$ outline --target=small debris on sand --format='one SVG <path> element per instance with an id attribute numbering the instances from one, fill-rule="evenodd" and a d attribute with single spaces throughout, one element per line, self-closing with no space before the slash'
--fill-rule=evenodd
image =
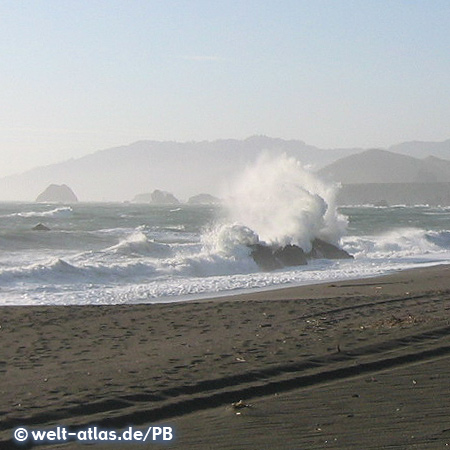
<path id="1" fill-rule="evenodd" d="M 250 404 L 246 404 L 243 400 L 240 400 L 237 402 L 232 403 L 232 407 L 235 409 L 240 409 L 252 407 L 251 406 Z"/>

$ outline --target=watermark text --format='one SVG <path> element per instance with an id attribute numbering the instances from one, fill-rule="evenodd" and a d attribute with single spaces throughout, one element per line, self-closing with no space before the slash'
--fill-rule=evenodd
<path id="1" fill-rule="evenodd" d="M 43 429 L 39 430 L 22 427 L 15 429 L 13 434 L 14 440 L 18 443 L 32 443 L 36 444 L 43 443 L 59 443 L 71 441 L 75 441 L 93 443 L 122 442 L 147 443 L 156 442 L 160 443 L 169 442 L 174 439 L 174 432 L 172 426 L 150 426 L 144 429 L 138 429 L 130 426 L 124 430 L 119 431 L 111 429 L 106 429 L 95 426 L 91 426 L 77 430 L 63 426 L 58 426 L 50 429 Z"/>

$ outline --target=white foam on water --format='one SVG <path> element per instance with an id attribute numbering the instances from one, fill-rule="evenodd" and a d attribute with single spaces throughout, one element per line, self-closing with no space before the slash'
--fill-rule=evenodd
<path id="1" fill-rule="evenodd" d="M 113 252 L 125 256 L 149 256 L 157 258 L 172 256 L 172 250 L 170 245 L 155 242 L 154 240 L 148 239 L 146 235 L 141 231 L 134 231 L 131 235 L 126 237 L 117 244 L 105 250 L 107 252 Z"/>
<path id="2" fill-rule="evenodd" d="M 72 207 L 60 207 L 47 211 L 39 211 L 21 212 L 10 215 L 10 217 L 15 216 L 27 218 L 35 217 L 40 218 L 38 217 L 49 218 L 59 218 L 63 217 L 65 218 L 70 217 L 73 213 Z"/>
<path id="3" fill-rule="evenodd" d="M 194 218 L 198 210 L 181 207 L 174 211 L 141 207 L 123 218 L 123 207 L 115 206 L 111 215 L 109 207 L 77 206 L 77 214 L 65 207 L 44 211 L 28 211 L 37 207 L 28 205 L 23 210 L 10 208 L 4 226 L 0 228 L 0 245 L 4 251 L 0 256 L 0 291 L 2 304 L 104 304 L 176 301 L 245 291 L 378 275 L 396 270 L 450 261 L 450 230 L 437 228 L 446 223 L 448 209 L 394 208 L 376 209 L 377 226 L 365 229 L 383 229 L 378 234 L 354 228 L 354 235 L 346 235 L 347 218 L 337 212 L 335 204 L 336 187 L 325 183 L 306 170 L 293 158 L 263 156 L 254 166 L 247 168 L 230 191 L 225 214 L 201 230 Z M 355 256 L 354 260 L 338 261 L 316 260 L 304 266 L 262 273 L 252 258 L 249 246 L 260 242 L 275 245 L 296 244 L 308 251 L 315 237 L 337 244 Z M 23 218 L 58 217 L 58 229 L 48 232 L 33 232 Z M 375 208 L 359 208 L 356 228 L 364 219 L 369 226 L 374 217 Z M 418 213 L 424 226 L 399 227 L 395 222 L 397 217 L 407 224 L 412 210 L 416 221 Z M 427 230 L 427 223 L 434 225 Z"/>
<path id="4" fill-rule="evenodd" d="M 366 258 L 401 258 L 417 256 L 436 255 L 447 253 L 450 249 L 450 231 L 446 230 L 438 231 L 431 231 L 415 228 L 398 228 L 378 235 L 366 236 L 349 236 L 343 238 L 343 247 L 357 259 Z"/>
<path id="5" fill-rule="evenodd" d="M 227 204 L 229 215 L 232 222 L 238 223 L 249 228 L 258 236 L 260 240 L 268 244 L 283 246 L 290 244 L 298 245 L 307 252 L 311 250 L 311 243 L 316 237 L 334 244 L 338 244 L 345 231 L 347 224 L 346 218 L 337 212 L 336 203 L 336 197 L 337 187 L 322 181 L 315 175 L 304 169 L 299 161 L 294 158 L 284 155 L 277 157 L 265 154 L 252 166 L 247 168 L 231 190 Z"/>

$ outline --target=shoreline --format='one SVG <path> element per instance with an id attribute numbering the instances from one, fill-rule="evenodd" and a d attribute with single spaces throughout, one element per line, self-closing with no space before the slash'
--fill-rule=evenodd
<path id="1" fill-rule="evenodd" d="M 405 272 L 414 271 L 443 266 L 450 265 L 448 261 L 435 261 L 418 263 L 412 267 L 402 268 L 393 268 L 377 274 L 341 277 L 326 279 L 297 282 L 291 282 L 270 285 L 262 287 L 246 288 L 239 288 L 214 292 L 208 292 L 193 294 L 184 294 L 180 295 L 156 297 L 153 299 L 145 301 L 138 301 L 130 303 L 66 303 L 62 304 L 58 303 L 41 304 L 33 303 L 14 303 L 0 304 L 0 308 L 9 307 L 48 307 L 93 306 L 116 307 L 123 306 L 152 305 L 173 305 L 183 303 L 194 303 L 208 301 L 217 301 L 231 299 L 240 299 L 241 297 L 258 298 L 262 295 L 264 297 L 271 297 L 270 293 L 274 292 L 276 297 L 280 297 L 279 291 L 290 291 L 295 293 L 304 291 L 313 294 L 317 291 L 322 292 L 321 286 L 331 285 L 331 286 L 360 281 L 365 280 L 374 280 Z M 311 288 L 315 286 L 319 288 Z"/>
<path id="2" fill-rule="evenodd" d="M 273 286 L 262 288 L 257 288 L 250 290 L 242 289 L 237 292 L 233 291 L 225 291 L 223 293 L 214 294 L 208 293 L 201 297 L 197 297 L 191 300 L 177 300 L 164 302 L 146 303 L 141 304 L 159 305 L 164 304 L 170 305 L 193 302 L 210 302 L 256 300 L 303 299 L 312 298 L 322 298 L 325 296 L 333 296 L 337 294 L 336 289 L 340 290 L 339 295 L 349 295 L 353 287 L 357 287 L 364 290 L 358 292 L 364 295 L 371 295 L 371 289 L 362 289 L 371 285 L 398 284 L 403 280 L 408 280 L 408 282 L 413 284 L 412 288 L 421 290 L 420 280 L 409 279 L 416 273 L 430 269 L 434 270 L 450 268 L 450 264 L 445 262 L 434 262 L 423 266 L 404 269 L 392 270 L 392 272 L 364 277 L 337 279 L 326 281 L 320 281 L 304 284 L 297 284 L 285 286 Z M 443 288 L 447 288 L 447 283 L 443 280 L 441 283 L 441 277 L 438 276 L 434 278 L 437 282 L 436 286 Z M 389 292 L 397 294 L 401 293 L 403 289 L 391 286 Z"/>
<path id="3" fill-rule="evenodd" d="M 269 448 L 323 448 L 323 441 L 304 441 L 306 435 L 291 424 L 307 420 L 299 411 L 306 407 L 304 397 L 311 394 L 317 404 L 313 414 L 325 414 L 324 407 L 333 403 L 336 392 L 352 392 L 356 386 L 365 386 L 365 378 L 390 379 L 394 387 L 397 374 L 415 379 L 425 376 L 431 363 L 442 376 L 431 388 L 438 397 L 450 380 L 447 361 L 450 357 L 450 264 L 407 270 L 377 277 L 278 289 L 188 302 L 126 305 L 40 306 L 3 306 L 1 324 L 2 348 L 0 362 L 3 401 L 0 426 L 0 445 L 11 446 L 11 430 L 20 425 L 36 429 L 59 424 L 76 427 L 92 424 L 110 428 L 170 422 L 179 430 L 177 441 L 169 446 L 176 448 L 235 448 L 238 436 L 240 448 L 265 448 L 252 429 L 269 430 L 276 435 L 278 426 L 287 447 L 273 441 Z M 387 384 L 370 384 L 374 389 L 370 399 L 399 396 L 398 401 L 405 404 L 411 391 L 391 387 Z M 372 408 L 364 404 L 356 429 L 347 431 L 349 442 L 365 431 Z M 230 405 L 240 400 L 255 406 L 237 415 Z M 76 443 L 64 445 L 43 445 L 42 448 L 78 448 Z M 432 401 L 424 392 L 423 403 L 434 415 Z M 384 411 L 378 402 L 372 411 Z M 96 443 L 95 448 L 110 448 Z"/>

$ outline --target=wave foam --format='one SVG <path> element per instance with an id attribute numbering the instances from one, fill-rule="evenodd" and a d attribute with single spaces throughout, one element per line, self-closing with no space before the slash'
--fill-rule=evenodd
<path id="1" fill-rule="evenodd" d="M 337 244 L 344 233 L 347 225 L 347 219 L 336 211 L 336 186 L 324 183 L 313 174 L 305 170 L 297 159 L 283 155 L 279 157 L 264 155 L 254 165 L 245 171 L 232 190 L 227 205 L 231 221 L 245 226 L 252 230 L 260 239 L 268 244 L 284 246 L 290 244 L 296 244 L 307 252 L 311 250 L 311 243 L 316 237 L 331 243 Z"/>
<path id="2" fill-rule="evenodd" d="M 400 228 L 375 236 L 351 236 L 343 238 L 343 248 L 357 258 L 395 258 L 425 255 L 445 252 L 450 249 L 450 231 L 431 231 L 415 228 Z"/>
<path id="3" fill-rule="evenodd" d="M 47 211 L 40 211 L 22 212 L 13 214 L 10 216 L 17 216 L 26 218 L 37 217 L 43 217 L 56 218 L 60 217 L 64 218 L 69 217 L 73 214 L 73 209 L 70 207 L 62 207 Z"/>
<path id="4" fill-rule="evenodd" d="M 105 250 L 107 252 L 112 252 L 126 256 L 146 256 L 158 258 L 172 256 L 172 250 L 170 245 L 158 243 L 153 240 L 148 239 L 146 235 L 141 231 L 136 231 L 117 244 Z"/>

